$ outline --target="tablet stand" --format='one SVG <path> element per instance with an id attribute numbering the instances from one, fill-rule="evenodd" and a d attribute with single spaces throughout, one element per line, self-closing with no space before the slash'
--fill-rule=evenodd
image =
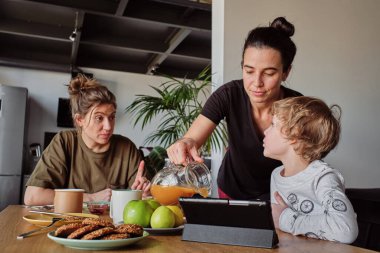
<path id="1" fill-rule="evenodd" d="M 195 224 L 191 224 L 187 223 L 185 225 L 182 237 L 182 240 L 188 241 L 192 241 L 210 243 L 217 243 L 230 245 L 249 246 L 267 248 L 271 248 L 275 247 L 278 243 L 278 238 L 275 230 L 267 229 L 261 229 L 247 228 L 224 226 L 207 225 Z"/>

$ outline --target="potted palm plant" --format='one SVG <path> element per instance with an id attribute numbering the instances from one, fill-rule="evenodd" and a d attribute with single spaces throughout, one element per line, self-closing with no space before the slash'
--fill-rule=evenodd
<path id="1" fill-rule="evenodd" d="M 180 79 L 167 75 L 160 75 L 167 79 L 157 87 L 150 86 L 156 91 L 156 96 L 137 94 L 134 101 L 125 109 L 126 113 L 130 113 L 135 125 L 140 123 L 143 130 L 150 122 L 153 118 L 160 117 L 161 122 L 158 126 L 145 140 L 145 144 L 154 143 L 159 143 L 162 147 L 166 148 L 183 136 L 200 113 L 203 105 L 202 101 L 205 101 L 211 90 L 211 72 L 210 67 L 207 67 L 200 72 L 196 78 L 192 79 Z M 208 139 L 200 151 L 203 156 L 209 156 L 212 149 L 219 151 L 226 147 L 227 137 L 225 124 L 219 124 L 213 133 Z"/>

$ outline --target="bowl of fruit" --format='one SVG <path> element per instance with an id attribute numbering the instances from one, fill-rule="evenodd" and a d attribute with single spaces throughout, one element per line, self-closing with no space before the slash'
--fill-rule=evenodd
<path id="1" fill-rule="evenodd" d="M 162 205 L 157 201 L 153 199 L 148 199 L 144 200 L 132 200 L 125 206 L 123 214 L 123 224 L 138 224 L 143 227 L 145 231 L 155 235 L 164 234 L 175 234 L 182 233 L 184 226 L 184 213 L 179 205 Z"/>

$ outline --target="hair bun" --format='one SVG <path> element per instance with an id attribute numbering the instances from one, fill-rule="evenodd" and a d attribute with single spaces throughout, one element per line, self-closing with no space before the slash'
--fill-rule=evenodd
<path id="1" fill-rule="evenodd" d="M 79 74 L 79 75 L 72 79 L 70 82 L 68 89 L 70 95 L 76 95 L 80 93 L 80 91 L 84 90 L 94 85 L 95 81 L 93 81 L 85 76 L 81 74 Z"/>
<path id="2" fill-rule="evenodd" d="M 77 78 L 75 78 L 71 80 L 68 86 L 68 90 L 70 95 L 75 95 L 79 93 L 81 88 L 82 82 Z"/>
<path id="3" fill-rule="evenodd" d="M 289 22 L 283 17 L 276 17 L 278 18 L 274 19 L 270 25 L 270 27 L 272 27 L 278 30 L 283 32 L 285 34 L 290 37 L 294 35 L 295 30 L 294 25 Z"/>

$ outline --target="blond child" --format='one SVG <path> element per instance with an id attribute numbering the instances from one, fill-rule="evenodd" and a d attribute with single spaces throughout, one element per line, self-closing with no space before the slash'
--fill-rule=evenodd
<path id="1" fill-rule="evenodd" d="M 344 180 L 340 172 L 332 168 L 322 160 L 338 143 L 340 134 L 340 122 L 341 108 L 336 105 L 329 107 L 320 99 L 305 96 L 284 99 L 274 103 L 272 107 L 273 120 L 271 126 L 265 130 L 264 147 L 264 156 L 279 160 L 284 164 L 272 171 L 271 180 L 271 191 L 272 213 L 275 226 L 283 231 L 296 235 L 303 235 L 308 237 L 347 243 L 352 243 L 358 235 L 358 227 L 355 213 L 351 204 L 344 192 Z"/>

